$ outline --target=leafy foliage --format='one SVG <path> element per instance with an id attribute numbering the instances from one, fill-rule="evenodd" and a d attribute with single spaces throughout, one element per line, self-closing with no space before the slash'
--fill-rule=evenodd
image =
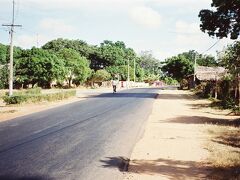
<path id="1" fill-rule="evenodd" d="M 161 74 L 161 65 L 159 60 L 155 59 L 151 53 L 152 52 L 147 51 L 143 51 L 140 56 L 139 63 L 142 68 L 145 69 L 146 74 L 153 74 L 158 75 L 156 74 Z"/>
<path id="2" fill-rule="evenodd" d="M 91 81 L 96 82 L 101 82 L 106 81 L 110 79 L 111 79 L 111 74 L 106 71 L 107 70 L 101 69 L 103 70 L 98 70 L 94 73 L 93 74 L 91 78 Z"/>
<path id="3" fill-rule="evenodd" d="M 89 69 L 89 64 L 88 60 L 84 57 L 80 56 L 78 52 L 72 49 L 68 49 L 64 48 L 59 51 L 57 55 L 59 58 L 63 60 L 65 69 L 65 78 L 68 82 L 69 88 L 72 84 L 73 79 L 74 80 L 76 84 L 80 84 L 82 82 L 86 81 L 86 79 L 90 76 L 91 72 L 90 67 Z"/>
<path id="4" fill-rule="evenodd" d="M 130 80 L 134 80 L 134 64 L 135 66 L 136 81 L 152 81 L 152 79 L 159 79 L 159 75 L 162 73 L 160 69 L 160 62 L 149 53 L 139 58 L 133 49 L 126 46 L 124 42 L 120 41 L 113 42 L 106 40 L 98 46 L 92 46 L 81 40 L 71 40 L 59 38 L 48 42 L 41 48 L 35 48 L 24 50 L 14 46 L 14 88 L 24 88 L 37 86 L 45 88 L 49 88 L 54 82 L 62 86 L 67 83 L 69 87 L 73 84 L 79 85 L 84 83 L 91 78 L 98 79 L 109 79 L 109 74 L 112 76 L 119 74 L 121 80 L 127 80 L 128 65 L 129 63 L 130 76 Z M 8 84 L 8 68 L 9 46 L 0 44 L 0 88 L 6 88 Z"/>
<path id="5" fill-rule="evenodd" d="M 50 41 L 44 45 L 43 46 L 42 48 L 46 50 L 49 50 L 56 53 L 64 49 L 72 49 L 78 52 L 80 55 L 88 58 L 92 52 L 93 51 L 93 47 L 88 45 L 87 43 L 81 40 L 71 40 L 59 38 L 58 39 Z"/>
<path id="6" fill-rule="evenodd" d="M 206 55 L 200 54 L 197 52 L 193 50 L 189 50 L 191 51 L 180 53 L 182 54 L 178 54 L 184 57 L 190 61 L 190 62 L 194 63 L 196 57 L 196 61 L 197 65 L 202 66 L 204 66 L 213 67 L 218 65 L 218 63 L 215 58 L 216 57 L 214 57 L 210 55 Z"/>
<path id="7" fill-rule="evenodd" d="M 0 63 L 0 89 L 2 89 L 7 88 L 8 84 L 8 66 L 6 65 L 1 65 Z"/>
<path id="8" fill-rule="evenodd" d="M 8 57 L 7 59 L 8 52 L 8 49 L 6 45 L 0 44 L 0 65 L 8 64 L 7 63 L 8 59 L 7 61 Z"/>
<path id="9" fill-rule="evenodd" d="M 207 32 L 210 36 L 215 36 L 220 38 L 227 37 L 229 33 L 232 40 L 233 39 L 237 39 L 239 35 L 240 31 L 240 1 L 238 0 L 212 0 L 212 2 L 211 7 L 215 9 L 213 10 L 204 9 L 200 11 L 199 15 L 201 22 L 201 23 L 200 27 L 203 32 Z"/>
<path id="10" fill-rule="evenodd" d="M 59 80 L 63 78 L 64 74 L 64 68 L 63 61 L 53 54 L 51 54 L 47 51 L 42 49 L 34 48 L 30 49 L 32 50 L 26 50 L 22 51 L 22 55 L 20 59 L 16 59 L 15 66 L 15 80 L 16 84 L 20 84 L 21 85 L 26 86 L 30 84 L 33 86 L 37 84 L 42 87 L 50 87 L 51 83 L 55 80 Z"/>
<path id="11" fill-rule="evenodd" d="M 238 41 L 237 41 L 231 45 L 228 46 L 223 52 L 219 53 L 219 57 L 220 65 L 224 66 L 225 67 L 234 75 L 237 75 L 235 74 L 240 73 L 240 68 L 239 70 L 240 64 L 240 42 Z"/>
<path id="12" fill-rule="evenodd" d="M 193 63 L 185 57 L 183 55 L 179 55 L 168 59 L 165 61 L 165 65 L 162 68 L 163 71 L 169 76 L 179 81 L 180 81 L 186 77 L 187 76 L 192 74 L 193 72 Z"/>
<path id="13" fill-rule="evenodd" d="M 72 90 L 70 91 L 66 91 L 54 93 L 48 94 L 42 94 L 36 93 L 38 94 L 31 93 L 27 93 L 15 94 L 12 96 L 5 96 L 3 97 L 4 101 L 8 104 L 17 104 L 33 102 L 33 103 L 37 102 L 46 101 L 53 101 L 65 99 L 76 95 L 76 90 Z"/>
<path id="14" fill-rule="evenodd" d="M 128 67 L 127 65 L 123 65 L 121 66 L 110 66 L 105 69 L 111 74 L 112 78 L 113 77 L 117 74 L 119 75 L 120 80 L 126 81 L 128 77 L 127 78 L 128 72 Z M 134 76 L 133 68 L 131 67 L 129 67 L 129 72 L 130 80 L 133 80 Z"/>

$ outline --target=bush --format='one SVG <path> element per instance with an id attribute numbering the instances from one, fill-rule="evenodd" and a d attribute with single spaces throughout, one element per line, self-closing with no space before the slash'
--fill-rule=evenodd
<path id="1" fill-rule="evenodd" d="M 25 95 L 15 95 L 11 96 L 4 96 L 3 99 L 6 104 L 20 104 L 24 102 L 26 102 L 27 98 L 27 96 Z"/>
<path id="2" fill-rule="evenodd" d="M 23 94 L 14 95 L 10 97 L 8 96 L 4 96 L 4 102 L 8 104 L 15 104 L 28 103 L 33 102 L 33 103 L 45 101 L 53 101 L 65 99 L 76 95 L 76 90 L 73 90 L 69 91 L 61 92 L 49 94 L 33 94 L 29 93 Z"/>
<path id="3" fill-rule="evenodd" d="M 177 80 L 176 80 L 171 77 L 165 77 L 163 80 L 165 84 L 170 85 L 178 85 L 179 84 Z"/>
<path id="4" fill-rule="evenodd" d="M 214 86 L 214 84 L 210 82 L 201 82 L 200 84 L 195 87 L 195 94 L 202 98 L 210 98 L 212 97 L 212 93 Z"/>
<path id="5" fill-rule="evenodd" d="M 189 89 L 189 84 L 187 79 L 182 79 L 180 83 L 180 89 L 183 89 L 181 90 L 185 89 Z"/>

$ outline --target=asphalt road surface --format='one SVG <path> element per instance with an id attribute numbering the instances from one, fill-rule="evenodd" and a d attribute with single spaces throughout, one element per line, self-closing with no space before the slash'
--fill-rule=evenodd
<path id="1" fill-rule="evenodd" d="M 56 180 L 62 179 L 91 180 L 117 180 L 123 178 L 123 169 L 122 158 L 128 158 L 135 144 L 143 133 L 144 125 L 152 109 L 152 105 L 158 89 L 148 88 L 141 88 L 122 91 L 115 94 L 107 93 L 81 101 L 56 108 L 0 123 L 0 179 L 13 180 L 17 179 L 38 180 L 43 180 L 47 179 Z"/>

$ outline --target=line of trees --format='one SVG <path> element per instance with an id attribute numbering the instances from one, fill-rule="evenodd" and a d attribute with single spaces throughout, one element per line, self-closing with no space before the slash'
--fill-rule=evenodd
<path id="1" fill-rule="evenodd" d="M 203 32 L 208 33 L 209 36 L 220 38 L 224 38 L 229 37 L 236 40 L 240 37 L 240 0 L 212 0 L 211 6 L 211 10 L 207 9 L 204 9 L 199 12 L 200 22 L 201 20 L 200 28 Z M 223 100 L 224 104 L 237 105 L 239 111 L 240 103 L 240 41 L 236 41 L 231 45 L 226 48 L 226 49 L 219 53 L 219 64 L 227 68 L 228 70 L 229 76 L 225 78 L 220 87 L 224 88 L 222 92 L 223 96 Z"/>
<path id="2" fill-rule="evenodd" d="M 160 71 L 160 62 L 152 56 L 150 52 L 143 52 L 139 57 L 132 48 L 126 47 L 125 43 L 121 41 L 114 42 L 106 40 L 98 46 L 90 45 L 83 41 L 77 40 L 59 39 L 48 42 L 40 48 L 22 49 L 18 47 L 14 47 L 14 88 L 25 88 L 31 86 L 37 86 L 45 88 L 51 87 L 53 83 L 57 83 L 58 86 L 62 86 L 67 83 L 67 86 L 71 87 L 72 85 L 76 86 L 86 84 L 91 84 L 94 82 L 99 82 L 109 80 L 116 74 L 118 74 L 121 80 L 127 80 L 128 60 L 130 63 L 130 80 L 134 80 L 134 60 L 136 64 L 135 67 L 136 81 L 144 81 L 148 82 L 160 79 L 159 78 Z M 8 71 L 9 47 L 6 45 L 0 44 L 0 89 L 7 88 L 8 86 Z"/>
<path id="3" fill-rule="evenodd" d="M 199 54 L 199 53 L 193 50 L 190 50 L 190 51 L 179 54 L 166 59 L 163 63 L 162 61 L 162 70 L 167 77 L 170 77 L 177 80 L 179 82 L 183 81 L 183 80 L 188 78 L 188 76 L 193 75 L 194 71 L 194 64 L 196 56 L 197 58 L 197 65 L 202 66 L 214 67 L 218 65 L 218 62 L 214 56 L 208 55 Z"/>

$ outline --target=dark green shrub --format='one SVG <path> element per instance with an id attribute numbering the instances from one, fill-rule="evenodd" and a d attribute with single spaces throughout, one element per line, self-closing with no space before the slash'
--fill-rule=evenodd
<path id="1" fill-rule="evenodd" d="M 71 90 L 69 91 L 65 91 L 56 93 L 48 94 L 30 94 L 32 93 L 26 94 L 14 95 L 10 97 L 8 96 L 4 96 L 4 102 L 6 102 L 8 104 L 20 104 L 26 102 L 31 102 L 35 103 L 45 101 L 52 101 L 65 99 L 76 95 L 76 90 Z"/>
<path id="2" fill-rule="evenodd" d="M 187 84 L 189 84 L 187 79 L 182 79 L 180 82 L 180 89 L 184 90 L 182 89 L 188 89 L 189 87 L 189 85 Z"/>
<path id="3" fill-rule="evenodd" d="M 27 96 L 25 95 L 15 95 L 11 96 L 4 96 L 3 99 L 5 103 L 6 101 L 6 104 L 20 104 L 27 101 Z"/>
<path id="4" fill-rule="evenodd" d="M 234 99 L 230 98 L 232 97 L 226 97 L 228 98 L 224 98 L 221 102 L 221 106 L 225 109 L 230 109 L 235 107 L 235 103 Z"/>
<path id="5" fill-rule="evenodd" d="M 197 95 L 202 98 L 211 98 L 212 96 L 213 91 L 214 87 L 214 83 L 213 83 L 210 81 L 206 82 L 202 82 L 198 85 L 195 87 L 195 91 L 196 95 Z"/>

